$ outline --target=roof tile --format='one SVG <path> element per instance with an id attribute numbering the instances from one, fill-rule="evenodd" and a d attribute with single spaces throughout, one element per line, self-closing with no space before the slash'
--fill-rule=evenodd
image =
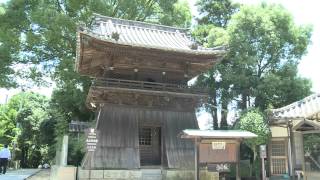
<path id="1" fill-rule="evenodd" d="M 191 45 L 194 43 L 187 33 L 187 29 L 177 28 L 166 26 L 135 21 L 119 19 L 95 14 L 94 19 L 93 27 L 87 30 L 89 34 L 93 34 L 97 37 L 101 37 L 105 40 L 112 40 L 112 33 L 118 33 L 119 35 L 118 43 L 146 47 L 150 47 L 163 49 L 167 49 L 180 50 L 194 52 L 209 52 L 218 49 L 198 47 L 200 49 L 191 49 Z"/>

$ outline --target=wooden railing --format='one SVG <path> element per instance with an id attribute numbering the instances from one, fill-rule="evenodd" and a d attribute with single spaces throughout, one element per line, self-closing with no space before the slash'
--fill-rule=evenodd
<path id="1" fill-rule="evenodd" d="M 107 78 L 101 79 L 103 78 L 98 78 L 93 81 L 93 86 L 102 87 L 112 87 L 117 88 L 136 89 L 140 90 L 159 91 L 163 91 L 179 93 L 200 94 L 207 94 L 209 89 L 205 88 L 193 87 L 192 86 L 173 84 L 163 83 L 151 82 L 141 81 L 127 80 L 117 79 Z"/>

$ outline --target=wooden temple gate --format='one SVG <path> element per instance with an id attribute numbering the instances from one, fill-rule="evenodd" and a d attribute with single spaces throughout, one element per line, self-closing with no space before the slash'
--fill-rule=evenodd
<path id="1" fill-rule="evenodd" d="M 93 26 L 89 28 L 81 27 L 78 32 L 76 69 L 81 74 L 93 78 L 93 82 L 89 91 L 86 102 L 88 107 L 98 112 L 96 128 L 99 133 L 97 148 L 93 154 L 87 155 L 83 163 L 83 168 L 88 169 L 110 170 L 108 178 L 112 170 L 134 170 L 146 168 L 175 169 L 185 170 L 192 169 L 194 152 L 193 143 L 186 140 L 182 140 L 176 135 L 184 129 L 191 128 L 198 128 L 195 112 L 195 107 L 207 98 L 207 89 L 187 86 L 187 81 L 212 67 L 217 61 L 221 59 L 224 51 L 220 49 L 208 49 L 197 46 L 190 40 L 185 29 L 176 28 L 134 21 L 123 20 L 94 14 Z M 144 175 L 137 174 L 137 178 Z"/>

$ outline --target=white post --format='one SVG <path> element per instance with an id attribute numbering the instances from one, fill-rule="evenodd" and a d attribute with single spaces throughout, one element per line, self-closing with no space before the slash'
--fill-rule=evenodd
<path id="1" fill-rule="evenodd" d="M 262 180 L 266 180 L 266 176 L 265 165 L 264 159 L 267 158 L 267 152 L 266 145 L 260 145 L 260 156 L 262 163 L 262 169 L 261 167 L 262 173 Z"/>
<path id="2" fill-rule="evenodd" d="M 260 159 L 262 160 L 262 180 L 266 180 L 266 176 L 265 165 L 264 158 Z"/>
<path id="3" fill-rule="evenodd" d="M 69 136 L 65 135 L 63 137 L 62 145 L 61 160 L 60 162 L 62 163 L 59 165 L 63 166 L 67 166 L 67 162 L 68 150 L 68 137 Z"/>

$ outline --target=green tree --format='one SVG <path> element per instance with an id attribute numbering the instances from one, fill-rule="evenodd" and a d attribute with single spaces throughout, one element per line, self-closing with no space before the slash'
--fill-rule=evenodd
<path id="1" fill-rule="evenodd" d="M 249 147 L 250 147 L 253 152 L 253 161 L 255 165 L 256 168 L 257 164 L 257 157 L 259 145 L 262 145 L 267 143 L 269 138 L 270 138 L 271 132 L 263 114 L 258 110 L 256 109 L 251 109 L 245 113 L 240 117 L 240 121 L 238 123 L 235 127 L 238 129 L 245 130 L 253 133 L 257 135 L 258 137 L 250 139 L 247 139 L 243 142 Z"/>
<path id="2" fill-rule="evenodd" d="M 201 18 L 198 18 L 197 21 L 199 25 L 193 30 L 192 34 L 197 42 L 207 47 L 223 46 L 227 45 L 228 41 L 226 38 L 228 37 L 224 28 L 226 28 L 229 21 L 232 15 L 239 10 L 239 4 L 233 3 L 229 0 L 215 0 L 211 1 L 207 0 L 202 0 L 197 2 L 198 10 Z M 210 113 L 213 119 L 213 129 L 218 129 L 218 109 L 221 109 L 221 114 L 220 129 L 228 129 L 227 118 L 228 110 L 228 106 L 232 98 L 232 94 L 230 90 L 230 82 L 227 75 L 230 68 L 227 67 L 227 64 L 222 62 L 222 63 L 216 65 L 208 72 L 198 77 L 197 84 L 210 86 L 209 97 L 208 101 L 205 105 L 206 110 Z"/>
<path id="3" fill-rule="evenodd" d="M 166 25 L 171 26 L 175 26 L 187 28 L 191 26 L 191 21 L 192 17 L 190 7 L 189 9 L 188 1 L 184 0 L 178 0 L 177 2 L 173 4 L 172 8 L 174 8 L 168 13 L 162 14 L 159 20 L 160 23 Z"/>
<path id="4" fill-rule="evenodd" d="M 262 78 L 256 90 L 261 97 L 259 102 L 256 106 L 264 109 L 271 108 L 277 108 L 282 107 L 305 97 L 311 94 L 311 89 L 312 85 L 309 79 L 303 78 L 297 75 L 298 74 L 297 67 L 296 63 L 287 63 L 277 70 L 276 72 L 268 74 Z"/>
<path id="5" fill-rule="evenodd" d="M 238 11 L 240 5 L 229 0 L 201 0 L 196 3 L 201 18 L 198 18 L 198 23 L 201 24 L 211 24 L 217 27 L 226 27 L 233 14 Z"/>
<path id="6" fill-rule="evenodd" d="M 271 74 L 289 76 L 295 76 L 289 79 L 295 81 L 297 74 L 284 74 L 278 73 L 289 63 L 294 66 L 297 66 L 302 56 L 306 53 L 307 47 L 310 42 L 311 30 L 310 26 L 299 26 L 295 25 L 292 16 L 282 7 L 278 5 L 270 5 L 262 4 L 258 6 L 245 6 L 241 7 L 240 11 L 233 16 L 227 29 L 229 37 L 229 44 L 228 42 L 229 51 L 228 58 L 233 69 L 234 89 L 241 97 L 240 105 L 241 109 L 246 109 L 248 104 L 265 109 L 267 105 L 262 103 L 264 101 L 262 91 L 257 90 L 265 78 Z M 264 89 L 265 92 L 270 89 Z M 291 85 L 297 84 L 293 82 Z M 253 102 L 251 97 L 254 97 Z M 309 94 L 302 94 L 305 96 Z"/>
<path id="7" fill-rule="evenodd" d="M 28 64 L 27 69 L 18 74 L 39 84 L 43 83 L 43 76 L 50 76 L 56 85 L 52 100 L 61 113 L 65 114 L 68 119 L 90 120 L 93 117 L 85 107 L 85 98 L 91 83 L 89 78 L 81 76 L 74 71 L 74 65 L 76 53 L 76 31 L 78 23 L 83 23 L 90 28 L 92 20 L 92 14 L 97 13 L 108 16 L 134 20 L 151 22 L 184 27 L 190 25 L 191 17 L 189 8 L 186 1 L 168 0 L 141 0 L 123 1 L 113 0 L 109 1 L 101 0 L 33 0 L 29 1 L 19 0 L 12 0 L 4 5 L 4 13 L 0 13 L 0 59 L 1 76 L 0 81 L 0 87 L 13 86 L 8 82 L 14 82 L 13 76 L 14 72 L 11 68 L 13 64 Z"/>
<path id="8" fill-rule="evenodd" d="M 6 105 L 0 105 L 0 144 L 9 144 L 14 141 L 16 140 L 17 129 L 15 123 L 16 123 L 16 119 L 17 111 L 13 109 L 11 109 Z"/>
<path id="9" fill-rule="evenodd" d="M 0 119 L 1 124 L 5 124 L 5 137 L 9 137 L 3 143 L 12 143 L 13 141 L 17 143 L 17 148 L 15 154 L 16 155 L 15 159 L 21 160 L 21 167 L 37 167 L 40 163 L 44 155 L 43 153 L 47 151 L 48 143 L 52 142 L 43 142 L 40 140 L 44 137 L 43 134 L 44 130 L 40 131 L 42 122 L 43 122 L 49 119 L 48 109 L 49 101 L 46 97 L 35 93 L 27 92 L 23 92 L 14 96 L 10 99 L 8 103 L 1 108 L 1 112 Z"/>
<path id="10" fill-rule="evenodd" d="M 310 42 L 311 30 L 311 26 L 299 26 L 295 24 L 290 13 L 282 7 L 278 5 L 272 5 L 262 4 L 255 6 L 241 6 L 239 10 L 229 20 L 226 27 L 215 27 L 214 24 L 202 25 L 194 31 L 195 37 L 199 39 L 203 36 L 207 35 L 203 42 L 208 47 L 213 47 L 223 45 L 228 49 L 227 53 L 224 59 L 209 72 L 199 77 L 198 80 L 200 84 L 207 84 L 210 88 L 210 96 L 208 104 L 209 107 L 220 107 L 224 109 L 232 102 L 236 101 L 240 110 L 244 110 L 252 106 L 258 107 L 263 110 L 269 107 L 280 107 L 297 100 L 310 94 L 311 83 L 308 79 L 302 78 L 297 75 L 297 66 L 302 56 L 306 53 L 307 47 Z M 210 112 L 218 111 L 210 109 Z M 221 121 L 225 121 L 223 115 Z M 221 78 L 212 78 L 212 76 L 219 77 Z M 297 91 L 290 91 L 293 89 Z"/>

